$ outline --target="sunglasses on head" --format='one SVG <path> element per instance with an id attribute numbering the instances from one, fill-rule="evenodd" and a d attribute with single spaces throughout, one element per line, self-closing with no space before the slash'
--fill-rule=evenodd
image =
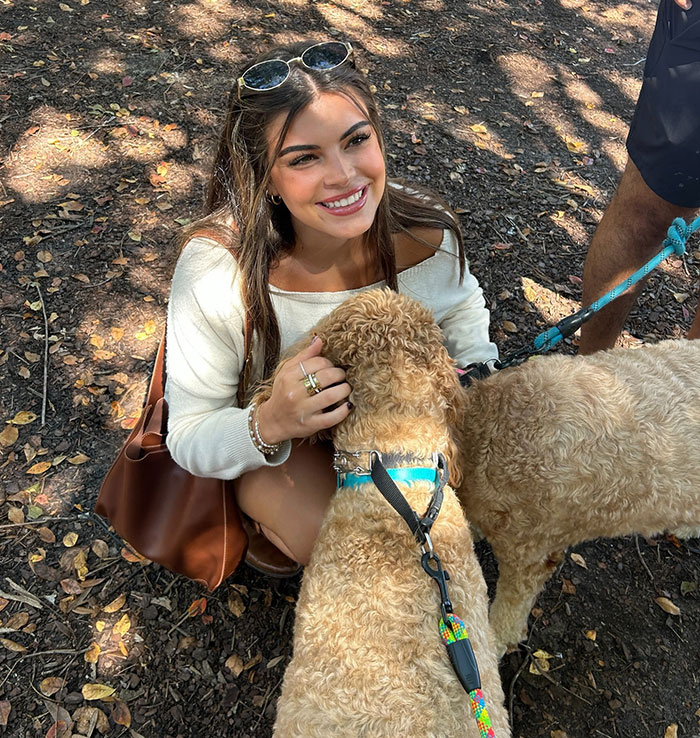
<path id="1" fill-rule="evenodd" d="M 289 77 L 291 73 L 291 65 L 297 63 L 309 69 L 319 71 L 329 71 L 352 59 L 354 52 L 350 43 L 344 42 L 322 42 L 306 48 L 300 55 L 289 60 L 273 59 L 260 62 L 247 69 L 237 81 L 238 89 L 238 97 L 240 101 L 242 88 L 258 92 L 268 91 L 280 87 Z"/>

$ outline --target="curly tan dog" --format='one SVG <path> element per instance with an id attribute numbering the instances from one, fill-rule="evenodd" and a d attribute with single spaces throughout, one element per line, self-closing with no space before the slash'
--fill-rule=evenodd
<path id="1" fill-rule="evenodd" d="M 500 651 L 522 639 L 534 600 L 569 546 L 594 538 L 676 531 L 700 526 L 700 341 L 668 341 L 634 350 L 616 349 L 588 356 L 547 356 L 498 373 L 465 390 L 461 442 L 463 480 L 457 492 L 470 521 L 477 525 L 490 542 L 499 565 L 497 593 L 489 614 Z"/>
<path id="2" fill-rule="evenodd" d="M 286 671 L 278 705 L 274 736 L 281 738 L 397 738 L 475 738 L 480 735 L 469 705 L 469 698 L 456 677 L 439 634 L 440 600 L 434 581 L 422 570 L 420 548 L 405 522 L 371 482 L 339 489 L 333 498 L 306 568 L 296 613 L 292 659 Z M 387 290 L 372 290 L 348 300 L 317 326 L 327 358 L 346 369 L 355 410 L 334 431 L 334 445 L 345 452 L 373 450 L 425 457 L 440 451 L 449 460 L 451 473 L 455 447 L 449 431 L 455 421 L 453 406 L 462 391 L 431 313 L 419 303 Z M 479 666 L 486 703 L 497 738 L 510 735 L 492 634 L 488 624 L 486 588 L 465 517 L 452 489 L 446 486 L 444 504 L 431 533 L 436 552 L 451 575 L 448 589 L 456 612 L 465 622 Z M 427 481 L 397 483 L 413 509 L 422 515 L 432 495 L 433 485 Z"/>

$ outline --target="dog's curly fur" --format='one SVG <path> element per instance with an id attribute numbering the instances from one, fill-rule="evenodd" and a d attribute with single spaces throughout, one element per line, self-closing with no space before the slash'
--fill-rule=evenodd
<path id="1" fill-rule="evenodd" d="M 438 632 L 439 600 L 437 587 L 420 566 L 420 550 L 409 529 L 372 483 L 339 490 L 333 497 L 304 575 L 296 614 L 293 657 L 285 673 L 274 733 L 279 738 L 384 738 L 465 738 L 479 735 L 466 694 L 453 671 Z M 355 409 L 334 430 L 335 447 L 347 451 L 375 449 L 381 452 L 412 453 L 424 456 L 440 451 L 452 462 L 456 451 L 452 435 L 461 388 L 431 313 L 417 302 L 387 290 L 371 290 L 355 296 L 336 309 L 315 328 L 323 343 L 323 355 L 346 370 Z M 465 621 L 479 665 L 485 697 L 497 737 L 510 736 L 493 639 L 488 623 L 486 587 L 463 512 L 452 489 L 447 486 L 443 506 L 432 533 L 436 552 L 451 575 L 449 589 L 456 613 Z M 422 514 L 433 492 L 430 482 L 400 484 L 410 505 Z"/>
<path id="2" fill-rule="evenodd" d="M 527 617 L 536 596 L 568 547 L 592 538 L 677 531 L 700 527 L 700 341 L 670 340 L 636 350 L 616 349 L 588 356 L 547 355 L 489 377 L 464 391 L 460 440 L 463 480 L 457 492 L 467 515 L 490 542 L 500 567 L 497 593 L 490 613 L 500 652 L 524 636 Z"/>

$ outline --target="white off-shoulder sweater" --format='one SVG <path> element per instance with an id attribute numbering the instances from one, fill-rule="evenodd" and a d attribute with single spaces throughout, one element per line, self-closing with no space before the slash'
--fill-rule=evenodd
<path id="1" fill-rule="evenodd" d="M 285 442 L 276 454 L 266 457 L 255 448 L 250 438 L 247 425 L 247 410 L 237 407 L 237 386 L 244 355 L 244 314 L 240 286 L 240 272 L 230 252 L 212 240 L 195 237 L 184 249 L 177 263 L 172 281 L 167 322 L 166 360 L 167 378 L 165 395 L 169 408 L 167 444 L 174 460 L 194 475 L 233 480 L 245 472 L 264 465 L 279 465 L 287 459 L 292 443 Z M 476 278 L 467 270 L 460 285 L 456 238 L 446 229 L 439 250 L 429 258 L 397 274 L 400 292 L 417 299 L 431 309 L 444 334 L 446 349 L 459 366 L 497 358 L 497 347 L 488 339 L 489 314 Z M 293 292 L 270 286 L 272 301 L 280 326 L 282 351 L 308 333 L 319 320 L 350 296 L 365 290 L 385 286 L 383 281 L 366 287 L 335 292 Z M 253 380 L 259 377 L 260 351 L 253 343 Z"/>

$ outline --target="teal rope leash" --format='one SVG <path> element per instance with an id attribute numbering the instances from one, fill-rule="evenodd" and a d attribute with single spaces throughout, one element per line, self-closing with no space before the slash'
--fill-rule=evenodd
<path id="1" fill-rule="evenodd" d="M 571 335 L 597 312 L 645 277 L 664 260 L 673 254 L 681 255 L 685 252 L 687 239 L 700 227 L 700 215 L 689 226 L 682 218 L 676 218 L 668 229 L 667 236 L 662 245 L 662 250 L 632 275 L 590 305 L 563 319 L 554 326 L 536 337 L 531 347 L 526 347 L 511 354 L 501 361 L 494 362 L 497 370 L 520 363 L 530 356 L 547 351 L 564 338 Z"/>

